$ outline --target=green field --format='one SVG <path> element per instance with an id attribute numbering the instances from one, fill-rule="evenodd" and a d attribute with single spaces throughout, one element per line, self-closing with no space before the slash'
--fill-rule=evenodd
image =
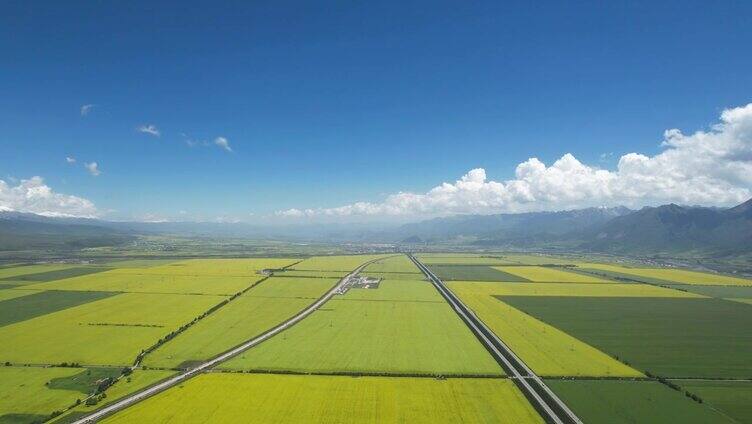
<path id="1" fill-rule="evenodd" d="M 541 423 L 542 419 L 479 341 L 406 255 L 372 254 L 291 258 L 110 260 L 103 264 L 43 264 L 0 267 L 0 336 L 0 361 L 12 364 L 0 369 L 0 423 L 43 421 L 54 411 L 74 406 L 53 422 L 63 424 L 256 337 L 297 314 L 337 284 L 343 276 L 372 259 L 362 274 L 379 279 L 377 287 L 349 287 L 297 324 L 205 373 L 108 418 L 105 422 L 478 422 Z M 642 268 L 574 261 L 550 256 L 494 253 L 420 255 L 476 315 L 483 321 L 587 423 L 751 422 L 752 386 L 752 332 L 752 288 L 738 278 L 674 269 Z M 160 343 L 143 357 L 140 368 L 117 381 L 95 405 L 73 404 L 96 390 L 103 378 L 116 377 L 145 349 Z M 647 377 L 645 372 L 675 379 L 674 383 L 703 399 L 703 405 Z M 85 368 L 54 367 L 65 362 L 83 364 Z M 179 333 L 164 343 L 159 340 L 182 327 Z M 540 266 L 574 264 L 579 267 Z"/>
<path id="2" fill-rule="evenodd" d="M 321 278 L 341 278 L 350 272 L 348 271 L 326 271 L 286 270 L 281 271 L 275 271 L 274 274 L 275 277 L 298 277 Z"/>
<path id="3" fill-rule="evenodd" d="M 536 254 L 505 254 L 504 258 L 512 263 L 512 265 L 516 264 L 521 265 L 570 265 L 575 264 L 573 260 L 566 258 Z"/>
<path id="4" fill-rule="evenodd" d="M 49 363 L 74 362 L 93 365 L 124 365 L 132 363 L 138 353 L 163 337 L 225 299 L 224 297 L 203 295 L 196 296 L 182 295 L 126 293 L 62 310 L 5 326 L 0 328 L 0 340 L 8 341 L 0 346 L 0 362 L 9 361 L 13 363 Z"/>
<path id="5" fill-rule="evenodd" d="M 301 262 L 289 268 L 295 270 L 318 271 L 343 271 L 347 273 L 354 270 L 359 266 L 368 261 L 381 258 L 384 258 L 395 255 L 360 255 L 338 256 L 317 256 L 306 259 Z"/>
<path id="6" fill-rule="evenodd" d="M 417 254 L 416 256 L 424 265 L 428 266 L 437 264 L 456 265 L 484 265 L 488 266 L 501 265 L 510 265 L 517 264 L 518 262 L 506 259 L 505 257 L 494 255 L 459 254 Z"/>
<path id="7" fill-rule="evenodd" d="M 672 268 L 636 268 L 604 264 L 584 263 L 577 266 L 585 269 L 606 271 L 617 275 L 635 278 L 639 280 L 645 278 L 653 280 L 648 282 L 658 281 L 668 283 L 711 285 L 721 285 L 752 286 L 752 280 L 719 274 Z"/>
<path id="8" fill-rule="evenodd" d="M 128 267 L 120 269 L 120 272 L 127 273 L 131 273 L 135 275 L 144 274 L 177 276 L 223 276 L 227 277 L 232 276 L 240 277 L 247 276 L 255 276 L 259 270 L 268 269 L 277 269 L 292 265 L 299 261 L 299 259 L 271 258 L 245 258 L 243 259 L 196 259 L 174 262 L 158 266 L 147 266 L 142 268 Z"/>
<path id="9" fill-rule="evenodd" d="M 415 264 L 405 255 L 398 255 L 380 260 L 369 265 L 364 270 L 365 273 L 378 274 L 403 273 L 410 274 L 422 274 Z"/>
<path id="10" fill-rule="evenodd" d="M 363 276 L 375 278 L 388 281 L 403 280 L 416 280 L 427 281 L 426 277 L 421 273 L 379 273 L 363 272 L 359 275 Z"/>
<path id="11" fill-rule="evenodd" d="M 586 423 L 610 423 L 617 424 L 644 423 L 648 424 L 679 423 L 695 424 L 734 423 L 730 419 L 706 406 L 692 401 L 683 394 L 657 382 L 645 381 L 617 381 L 547 380 L 546 384 Z"/>
<path id="12" fill-rule="evenodd" d="M 174 368 L 212 357 L 264 332 L 288 319 L 309 305 L 335 284 L 336 280 L 294 278 L 270 278 L 253 288 L 244 295 L 232 301 L 220 310 L 197 323 L 177 337 L 146 356 L 144 362 L 145 366 Z"/>
<path id="13" fill-rule="evenodd" d="M 56 423 L 64 423 L 71 422 L 75 419 L 118 400 L 124 396 L 149 386 L 174 374 L 174 371 L 156 370 L 137 370 L 128 376 L 120 379 L 106 391 L 107 397 L 99 401 L 94 405 L 87 405 L 83 403 L 75 407 L 52 422 Z"/>
<path id="14" fill-rule="evenodd" d="M 288 278 L 270 277 L 247 292 L 246 291 L 245 296 L 258 297 L 302 298 L 313 299 L 317 299 L 322 296 L 325 292 L 336 284 L 339 279 L 331 278 Z"/>
<path id="15" fill-rule="evenodd" d="M 622 282 L 633 282 L 646 283 L 655 285 L 666 286 L 674 285 L 675 283 L 670 281 L 653 278 L 620 272 L 608 269 L 581 267 L 579 266 L 572 270 L 584 275 L 590 275 L 605 279 L 610 279 Z"/>
<path id="16" fill-rule="evenodd" d="M 117 294 L 118 293 L 108 292 L 88 291 L 84 292 L 64 291 L 41 291 L 35 293 L 0 301 L 0 327 L 76 306 L 106 298 Z"/>
<path id="17" fill-rule="evenodd" d="M 752 332 L 752 309 L 744 304 L 709 298 L 694 299 L 690 298 L 562 297 L 531 297 L 509 296 L 503 298 L 503 302 L 529 314 L 611 355 L 617 355 L 641 370 L 668 377 L 737 377 L 748 378 L 752 373 Z"/>
<path id="18" fill-rule="evenodd" d="M 50 389 L 61 390 L 68 390 L 77 391 L 84 395 L 89 395 L 96 392 L 99 382 L 104 379 L 111 378 L 116 378 L 120 376 L 121 372 L 121 368 L 110 367 L 105 368 L 91 368 L 79 369 L 79 372 L 71 376 L 59 377 L 51 379 L 46 386 Z"/>
<path id="19" fill-rule="evenodd" d="M 671 285 L 670 287 L 695 293 L 711 297 L 731 299 L 748 298 L 752 298 L 752 287 L 740 286 L 722 286 L 714 285 L 716 286 L 693 285 Z"/>
<path id="20" fill-rule="evenodd" d="M 487 281 L 510 282 L 528 282 L 526 278 L 503 271 L 501 269 L 483 265 L 460 265 L 438 264 L 429 265 L 430 270 L 436 274 L 440 278 L 445 281 L 457 280 L 470 281 Z"/>
<path id="21" fill-rule="evenodd" d="M 0 281 L 5 282 L 12 282 L 16 284 L 27 284 L 58 280 L 103 272 L 108 270 L 110 268 L 98 267 L 73 267 L 64 269 L 40 272 L 38 273 L 27 274 L 4 278 Z"/>
<path id="22" fill-rule="evenodd" d="M 28 423 L 39 420 L 45 420 L 53 411 L 62 410 L 74 404 L 76 400 L 86 397 L 82 393 L 76 390 L 55 389 L 45 386 L 49 381 L 57 379 L 65 379 L 81 373 L 83 369 L 73 368 L 8 367 L 0 367 L 0 423 Z"/>
<path id="23" fill-rule="evenodd" d="M 524 283 L 497 284 L 493 283 L 480 284 L 476 283 L 451 283 L 450 287 L 471 310 L 487 325 L 537 374 L 545 376 L 620 376 L 633 377 L 642 376 L 640 372 L 616 360 L 610 356 L 558 329 L 505 304 L 490 295 L 488 290 L 477 290 L 485 287 L 492 288 L 499 286 L 516 286 Z M 551 284 L 560 287 L 571 287 L 571 285 Z M 602 287 L 598 284 L 586 284 L 590 287 Z M 527 283 L 527 285 L 535 285 L 544 283 Z"/>
<path id="24" fill-rule="evenodd" d="M 568 272 L 563 268 L 559 268 L 535 266 L 503 266 L 495 269 L 523 278 L 527 281 L 542 282 L 580 283 L 607 283 L 611 281 L 592 276 L 584 275 L 572 272 Z"/>
<path id="25" fill-rule="evenodd" d="M 76 268 L 80 268 L 81 264 L 69 264 L 56 263 L 52 264 L 15 265 L 0 268 L 0 280 L 15 280 L 24 281 L 24 276 L 39 274 Z"/>
<path id="26" fill-rule="evenodd" d="M 381 423 L 390 422 L 413 423 L 502 423 L 517 424 L 542 423 L 541 419 L 509 379 L 455 379 L 351 377 L 229 374 L 215 374 L 201 375 L 179 387 L 167 391 L 105 420 L 106 423 L 226 422 L 347 423 Z"/>
<path id="27" fill-rule="evenodd" d="M 709 405 L 741 423 L 748 423 L 752 422 L 752 381 L 723 381 L 701 380 L 675 380 L 674 383 L 678 384 L 681 388 L 699 396 L 705 404 Z"/>
<path id="28" fill-rule="evenodd" d="M 18 289 L 12 288 L 14 289 L 0 289 L 0 301 L 9 300 L 7 299 L 12 299 L 37 293 L 39 292 L 35 290 Z"/>
<path id="29" fill-rule="evenodd" d="M 429 374 L 435 375 L 488 374 L 500 375 L 503 371 L 428 282 L 416 282 L 406 285 L 405 294 L 396 295 L 397 289 L 403 282 L 397 281 L 385 286 L 386 290 L 376 289 L 350 289 L 344 296 L 337 296 L 296 326 L 220 366 L 229 369 L 338 373 Z"/>
<path id="30" fill-rule="evenodd" d="M 24 286 L 29 289 L 44 290 L 81 290 L 112 291 L 138 293 L 194 294 L 231 295 L 241 291 L 262 278 L 262 275 L 237 276 L 213 276 L 209 275 L 191 276 L 185 275 L 141 274 L 125 273 L 121 270 L 114 270 L 97 274 Z"/>
<path id="31" fill-rule="evenodd" d="M 562 296 L 585 297 L 662 297 L 701 298 L 703 295 L 644 284 L 627 283 L 607 284 L 571 283 L 567 284 L 549 283 L 512 283 L 508 284 L 465 282 L 458 281 L 446 283 L 451 289 L 459 291 L 466 291 L 483 294 L 490 296 Z"/>

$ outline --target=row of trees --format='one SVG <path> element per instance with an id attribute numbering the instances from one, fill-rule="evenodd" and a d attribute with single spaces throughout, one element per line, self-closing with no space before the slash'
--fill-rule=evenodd
<path id="1" fill-rule="evenodd" d="M 660 376 L 656 376 L 647 371 L 646 370 L 645 375 L 656 380 L 672 389 L 680 392 L 684 392 L 685 396 L 699 403 L 703 403 L 703 400 L 697 395 L 692 393 L 687 390 L 683 390 L 680 386 L 664 377 Z"/>

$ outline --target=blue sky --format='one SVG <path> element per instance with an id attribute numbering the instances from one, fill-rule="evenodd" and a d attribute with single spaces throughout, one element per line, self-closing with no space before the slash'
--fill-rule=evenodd
<path id="1" fill-rule="evenodd" d="M 652 157 L 661 153 L 665 129 L 678 128 L 688 135 L 722 121 L 722 111 L 752 102 L 751 4 L 743 2 L 680 2 L 543 2 L 225 2 L 157 4 L 153 2 L 3 2 L 0 9 L 0 177 L 9 188 L 38 175 L 52 191 L 90 200 L 100 215 L 112 219 L 253 219 L 293 208 L 289 218 L 360 202 L 380 206 L 391 193 L 424 193 L 443 182 L 453 183 L 474 168 L 483 168 L 489 182 L 515 179 L 515 167 L 534 156 L 548 166 L 568 152 L 588 167 L 615 170 L 620 156 L 634 151 Z M 473 197 L 466 207 L 446 212 L 494 212 L 588 205 L 593 202 L 530 201 L 527 205 L 496 203 L 487 208 Z M 743 190 L 717 202 L 729 204 L 749 194 L 746 166 L 732 188 Z M 643 202 L 638 194 L 627 200 L 613 196 L 605 201 L 595 195 L 594 203 L 652 203 L 675 198 L 669 195 Z M 441 208 L 419 206 L 407 215 L 443 214 Z M 712 204 L 712 190 L 681 201 Z M 96 161 L 101 174 L 93 177 L 82 165 Z M 160 137 L 137 131 L 141 125 L 155 125 Z M 228 140 L 231 152 L 213 144 L 219 136 Z M 94 105 L 84 117 L 80 107 Z"/>

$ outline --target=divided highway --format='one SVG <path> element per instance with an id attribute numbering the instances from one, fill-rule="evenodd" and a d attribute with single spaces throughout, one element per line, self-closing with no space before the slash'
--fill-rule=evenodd
<path id="1" fill-rule="evenodd" d="M 339 292 L 340 288 L 348 283 L 350 279 L 358 274 L 367 266 L 380 258 L 366 262 L 344 277 L 330 290 L 315 302 L 288 320 L 260 335 L 228 351 L 164 381 L 127 396 L 73 422 L 73 424 L 82 424 L 93 423 L 105 417 L 128 407 L 136 403 L 179 384 L 257 345 L 296 324 L 320 307 Z"/>
<path id="2" fill-rule="evenodd" d="M 428 278 L 461 318 L 484 345 L 539 413 L 547 423 L 562 424 L 582 424 L 581 420 L 572 412 L 562 400 L 555 395 L 533 371 L 466 306 L 459 299 L 452 291 L 447 288 L 441 279 L 412 255 L 408 253 L 408 256 Z"/>

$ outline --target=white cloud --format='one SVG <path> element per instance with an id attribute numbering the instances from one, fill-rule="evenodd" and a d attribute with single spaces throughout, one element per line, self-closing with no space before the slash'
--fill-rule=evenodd
<path id="1" fill-rule="evenodd" d="M 138 132 L 149 134 L 153 136 L 159 137 L 161 134 L 159 130 L 155 125 L 149 124 L 138 126 L 137 131 L 140 131 Z"/>
<path id="2" fill-rule="evenodd" d="M 84 166 L 92 176 L 98 176 L 102 173 L 101 172 L 98 167 L 98 163 L 96 162 L 92 162 L 90 163 L 85 163 Z"/>
<path id="3" fill-rule="evenodd" d="M 135 220 L 139 222 L 152 223 L 162 223 L 171 222 L 169 219 L 157 213 L 146 213 L 136 217 Z"/>
<path id="4" fill-rule="evenodd" d="M 25 212 L 48 216 L 82 217 L 93 218 L 98 216 L 99 212 L 92 202 L 80 197 L 52 192 L 51 188 L 45 184 L 43 179 L 37 175 L 27 180 L 21 180 L 19 184 L 15 186 L 8 185 L 5 181 L 0 180 L 0 210 Z"/>
<path id="5" fill-rule="evenodd" d="M 80 111 L 81 116 L 84 117 L 88 115 L 92 110 L 95 106 L 94 104 L 86 104 L 81 106 Z"/>
<path id="6" fill-rule="evenodd" d="M 229 141 L 224 137 L 219 136 L 221 137 L 217 137 L 214 141 L 214 144 L 227 151 L 228 152 L 232 152 L 232 150 L 229 144 Z"/>
<path id="7" fill-rule="evenodd" d="M 301 210 L 294 208 L 289 209 L 275 212 L 275 216 L 286 217 L 293 217 L 298 218 L 296 217 L 311 216 L 317 214 L 313 209 Z"/>
<path id="8" fill-rule="evenodd" d="M 720 122 L 707 131 L 700 131 L 687 135 L 676 129 L 665 131 L 662 152 L 654 156 L 632 153 L 621 156 L 615 170 L 608 170 L 584 164 L 568 153 L 549 166 L 534 157 L 516 166 L 514 179 L 503 181 L 488 180 L 484 168 L 473 169 L 454 183 L 444 183 L 424 193 L 401 192 L 389 195 L 382 203 L 359 202 L 335 208 L 293 209 L 277 212 L 277 216 L 294 218 L 332 216 L 434 216 L 469 213 L 492 213 L 555 210 L 594 206 L 625 205 L 635 207 L 672 202 L 695 205 L 731 205 L 745 201 L 752 196 L 752 105 L 726 110 L 721 114 Z"/>
<path id="9" fill-rule="evenodd" d="M 69 164 L 74 164 L 76 163 L 76 159 L 73 157 L 66 157 L 66 162 Z"/>

